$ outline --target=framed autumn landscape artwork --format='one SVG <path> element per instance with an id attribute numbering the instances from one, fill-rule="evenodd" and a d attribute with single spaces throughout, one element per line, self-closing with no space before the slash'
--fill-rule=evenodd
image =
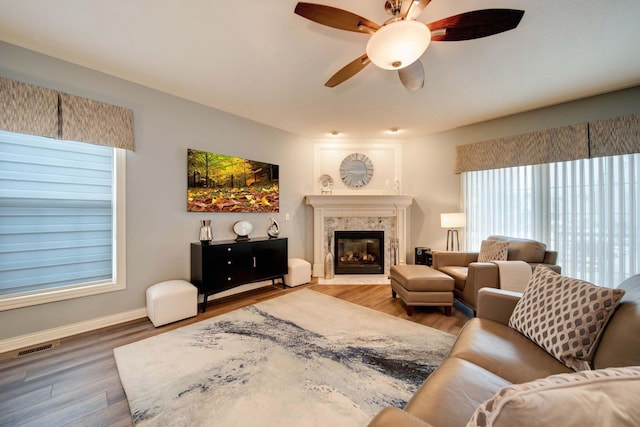
<path id="1" fill-rule="evenodd" d="M 255 161 L 231 156 L 192 149 L 188 149 L 187 169 L 188 177 L 187 212 L 279 212 L 279 165 Z"/>

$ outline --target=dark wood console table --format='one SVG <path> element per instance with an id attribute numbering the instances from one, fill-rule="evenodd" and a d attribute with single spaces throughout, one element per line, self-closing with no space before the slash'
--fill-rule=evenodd
<path id="1" fill-rule="evenodd" d="M 211 242 L 210 246 L 199 243 L 191 243 L 191 281 L 204 296 L 202 312 L 206 311 L 208 296 L 217 293 L 248 283 L 271 280 L 274 285 L 276 279 L 281 279 L 283 289 L 285 285 L 284 276 L 287 272 L 288 264 L 288 257 L 287 238 L 268 238 L 264 237 L 245 240 L 230 240 Z"/>

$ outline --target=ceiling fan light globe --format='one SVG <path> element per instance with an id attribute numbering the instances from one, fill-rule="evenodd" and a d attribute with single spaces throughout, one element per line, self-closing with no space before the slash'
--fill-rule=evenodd
<path id="1" fill-rule="evenodd" d="M 403 20 L 390 23 L 377 30 L 370 38 L 366 47 L 366 52 L 369 59 L 377 66 L 383 69 L 390 70 L 395 70 L 403 68 L 410 65 L 420 58 L 427 48 L 431 39 L 431 35 L 430 31 L 426 25 L 420 22 L 412 20 L 408 21 Z"/>

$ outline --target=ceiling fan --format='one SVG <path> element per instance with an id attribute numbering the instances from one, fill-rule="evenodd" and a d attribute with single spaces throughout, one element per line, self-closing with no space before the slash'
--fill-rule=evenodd
<path id="1" fill-rule="evenodd" d="M 325 5 L 301 2 L 297 3 L 294 13 L 317 23 L 338 29 L 371 35 L 366 47 L 366 53 L 351 62 L 337 72 L 324 85 L 328 87 L 334 87 L 352 77 L 372 62 L 379 67 L 388 70 L 397 70 L 402 83 L 410 91 L 416 91 L 424 86 L 424 69 L 419 59 L 432 41 L 458 41 L 476 39 L 496 34 L 516 28 L 524 15 L 524 11 L 509 9 L 486 9 L 467 12 L 451 16 L 425 25 L 415 20 L 432 0 L 386 0 L 385 9 L 392 17 L 381 25 L 348 11 Z"/>

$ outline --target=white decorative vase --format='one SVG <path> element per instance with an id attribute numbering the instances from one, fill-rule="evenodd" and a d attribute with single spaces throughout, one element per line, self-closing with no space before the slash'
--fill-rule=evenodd
<path id="1" fill-rule="evenodd" d="M 324 261 L 324 279 L 330 280 L 334 278 L 335 274 L 334 267 L 334 259 L 333 255 L 331 251 L 331 236 L 328 239 L 328 249 Z"/>

